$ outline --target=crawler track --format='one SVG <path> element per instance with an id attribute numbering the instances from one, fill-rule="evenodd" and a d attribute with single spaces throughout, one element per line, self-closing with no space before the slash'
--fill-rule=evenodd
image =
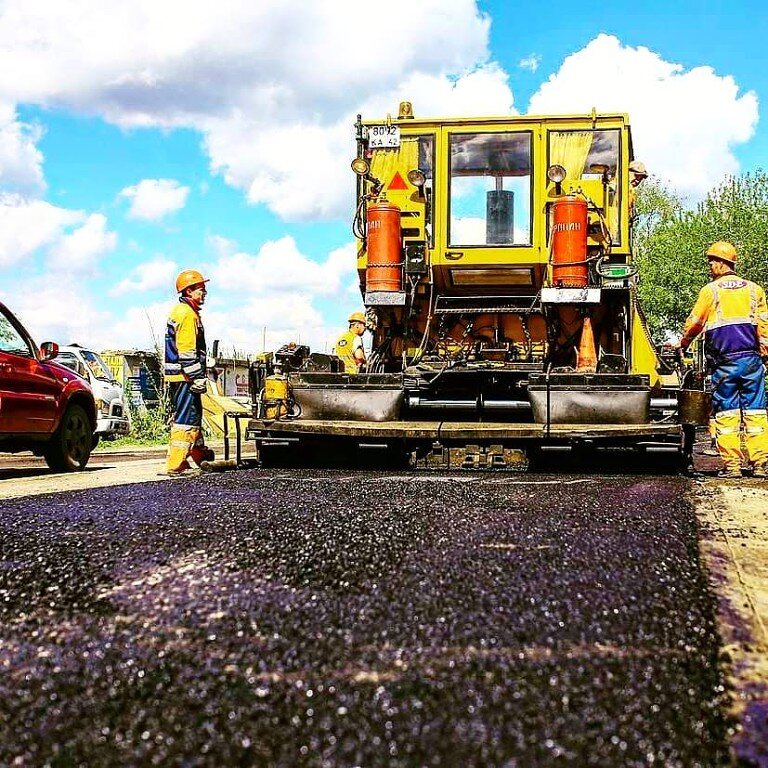
<path id="1" fill-rule="evenodd" d="M 0 515 L 0 763 L 119 765 L 137 764 L 486 765 L 714 766 L 726 762 L 726 732 L 713 605 L 698 560 L 696 518 L 683 498 L 687 481 L 677 478 L 564 476 L 454 473 L 450 475 L 258 470 L 160 484 L 128 486 L 6 502 Z"/>

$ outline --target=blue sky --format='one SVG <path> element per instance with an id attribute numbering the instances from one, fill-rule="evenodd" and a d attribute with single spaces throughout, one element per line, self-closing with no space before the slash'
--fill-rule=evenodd
<path id="1" fill-rule="evenodd" d="M 762 167 L 768 148 L 768 132 L 758 117 L 768 95 L 765 10 L 756 3 L 620 3 L 589 11 L 569 3 L 527 4 L 493 0 L 390 0 L 391 18 L 376 17 L 361 36 L 352 26 L 361 6 L 351 0 L 253 3 L 138 0 L 117 10 L 92 0 L 37 4 L 8 0 L 0 15 L 0 298 L 19 313 L 39 340 L 76 341 L 102 349 L 150 346 L 174 297 L 171 283 L 177 270 L 194 265 L 212 276 L 205 317 L 210 336 L 241 351 L 259 351 L 264 327 L 268 328 L 268 348 L 297 337 L 321 349 L 333 339 L 349 310 L 358 308 L 350 230 L 354 114 L 375 117 L 396 109 L 398 99 L 411 97 L 418 115 L 588 111 L 592 107 L 629 111 L 635 130 L 635 152 L 660 177 L 694 200 L 726 175 Z"/>

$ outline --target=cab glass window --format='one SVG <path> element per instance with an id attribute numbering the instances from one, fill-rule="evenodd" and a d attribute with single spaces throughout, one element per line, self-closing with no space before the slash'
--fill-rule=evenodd
<path id="1" fill-rule="evenodd" d="M 450 136 L 450 200 L 449 245 L 454 246 L 506 246 L 531 244 L 531 197 L 532 193 L 531 152 L 532 138 L 530 132 L 499 133 L 454 134 Z"/>
<path id="2" fill-rule="evenodd" d="M 34 357 L 34 354 L 24 337 L 17 330 L 6 315 L 0 312 L 0 351 L 7 353 L 28 357 Z"/>
<path id="3" fill-rule="evenodd" d="M 425 174 L 424 197 L 409 208 L 415 211 L 424 210 L 426 237 L 429 243 L 433 245 L 434 158 L 435 142 L 433 134 L 401 136 L 399 149 L 374 149 L 371 156 L 371 175 L 382 183 L 384 192 L 394 189 L 401 189 L 399 185 L 405 183 L 409 171 L 418 169 Z M 401 179 L 395 178 L 398 173 Z"/>
<path id="4" fill-rule="evenodd" d="M 55 358 L 56 362 L 69 368 L 79 375 L 81 377 L 87 379 L 87 374 L 84 366 L 82 363 L 73 353 L 60 351 Z"/>
<path id="5" fill-rule="evenodd" d="M 608 130 L 549 131 L 549 164 L 558 164 L 566 169 L 566 188 L 568 182 L 590 182 L 589 186 L 584 185 L 584 191 L 603 211 L 614 245 L 620 242 L 619 214 L 620 208 L 620 132 L 617 128 Z"/>
<path id="6" fill-rule="evenodd" d="M 81 353 L 83 357 L 95 378 L 99 380 L 110 382 L 113 380 L 112 374 L 100 356 L 91 351 L 83 350 Z"/>

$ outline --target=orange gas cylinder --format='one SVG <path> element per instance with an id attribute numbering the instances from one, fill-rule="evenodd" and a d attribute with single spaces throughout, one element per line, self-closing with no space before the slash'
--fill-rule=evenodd
<path id="1" fill-rule="evenodd" d="M 587 252 L 588 213 L 586 200 L 573 196 L 567 196 L 553 202 L 552 221 L 552 281 L 554 286 L 573 287 L 585 287 L 588 281 Z"/>
<path id="2" fill-rule="evenodd" d="M 382 201 L 367 206 L 367 252 L 366 291 L 402 291 L 402 252 L 400 218 L 400 208 L 388 202 Z"/>

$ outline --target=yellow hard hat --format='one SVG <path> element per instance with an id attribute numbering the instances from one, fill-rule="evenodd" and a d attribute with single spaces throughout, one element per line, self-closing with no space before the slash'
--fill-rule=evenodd
<path id="1" fill-rule="evenodd" d="M 349 316 L 348 321 L 350 323 L 355 322 L 366 323 L 366 319 L 365 315 L 361 312 L 354 312 Z"/>
<path id="2" fill-rule="evenodd" d="M 208 282 L 199 271 L 193 269 L 189 269 L 181 272 L 176 279 L 176 290 L 180 293 L 191 286 Z"/>
<path id="3" fill-rule="evenodd" d="M 737 254 L 735 247 L 730 242 L 724 241 L 717 241 L 710 246 L 706 253 L 707 258 L 715 258 L 728 263 L 735 265 Z"/>

